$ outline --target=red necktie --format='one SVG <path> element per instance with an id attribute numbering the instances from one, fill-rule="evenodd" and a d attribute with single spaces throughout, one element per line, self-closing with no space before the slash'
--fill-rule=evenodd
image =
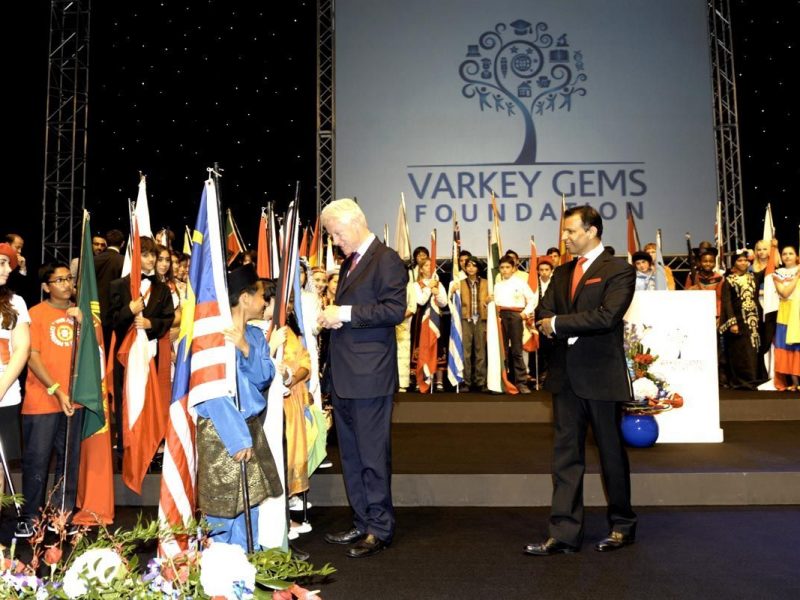
<path id="1" fill-rule="evenodd" d="M 583 265 L 588 259 L 584 257 L 580 257 L 578 260 L 572 275 L 571 285 L 570 300 L 573 300 L 577 286 L 584 273 Z"/>
<path id="2" fill-rule="evenodd" d="M 354 270 L 357 265 L 358 262 L 360 257 L 358 253 L 359 252 L 354 252 L 351 261 L 351 263 L 348 270 L 348 275 Z"/>

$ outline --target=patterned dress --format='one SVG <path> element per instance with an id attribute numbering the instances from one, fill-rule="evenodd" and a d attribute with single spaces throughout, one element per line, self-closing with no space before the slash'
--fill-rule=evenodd
<path id="1" fill-rule="evenodd" d="M 775 359 L 776 387 L 781 390 L 792 383 L 785 381 L 785 375 L 800 375 L 800 284 L 797 284 L 789 298 L 781 298 L 777 316 L 777 323 L 774 343 L 775 349 Z M 798 277 L 798 266 L 790 269 L 786 268 L 777 269 L 776 276 L 783 279 L 793 276 Z"/>
<path id="2" fill-rule="evenodd" d="M 732 273 L 727 275 L 723 281 L 721 295 L 721 306 L 719 330 L 724 336 L 725 353 L 727 358 L 729 387 L 741 389 L 755 389 L 767 379 L 763 362 L 760 358 L 760 340 L 761 310 L 758 301 L 758 291 L 764 272 L 754 274 L 749 272 L 742 275 Z M 731 331 L 734 325 L 738 326 L 738 334 Z"/>

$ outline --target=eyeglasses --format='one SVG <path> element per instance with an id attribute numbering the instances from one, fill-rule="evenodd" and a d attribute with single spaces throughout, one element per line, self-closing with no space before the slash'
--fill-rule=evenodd
<path id="1" fill-rule="evenodd" d="M 75 280 L 72 276 L 68 276 L 66 277 L 59 277 L 52 280 L 48 281 L 48 284 L 58 284 L 71 283 Z"/>

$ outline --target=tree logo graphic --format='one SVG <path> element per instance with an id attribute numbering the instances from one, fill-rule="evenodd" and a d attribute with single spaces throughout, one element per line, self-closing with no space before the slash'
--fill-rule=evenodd
<path id="1" fill-rule="evenodd" d="M 466 99 L 476 99 L 481 111 L 501 112 L 508 117 L 522 116 L 525 126 L 524 142 L 514 165 L 535 164 L 537 155 L 537 138 L 534 119 L 557 110 L 571 110 L 573 96 L 585 96 L 587 92 L 582 84 L 587 78 L 584 69 L 582 52 L 571 50 L 566 33 L 555 39 L 547 31 L 549 26 L 542 21 L 535 25 L 519 19 L 508 24 L 500 23 L 480 36 L 477 44 L 468 44 L 467 59 L 459 65 L 459 75 L 466 82 L 461 91 Z"/>

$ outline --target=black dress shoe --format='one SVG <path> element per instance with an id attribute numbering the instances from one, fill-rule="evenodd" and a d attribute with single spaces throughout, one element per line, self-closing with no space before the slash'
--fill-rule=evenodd
<path id="1" fill-rule="evenodd" d="M 601 552 L 605 552 L 617 550 L 625 546 L 633 544 L 635 540 L 635 535 L 626 535 L 620 532 L 612 531 L 607 537 L 600 541 L 595 546 L 595 550 Z"/>
<path id="2" fill-rule="evenodd" d="M 334 544 L 350 544 L 361 540 L 365 534 L 356 528 L 353 528 L 349 530 L 335 533 L 328 533 L 324 535 L 324 540 L 329 543 Z"/>
<path id="3" fill-rule="evenodd" d="M 388 546 L 387 544 L 372 534 L 368 534 L 345 553 L 348 557 L 357 558 L 361 558 L 371 556 L 380 552 Z"/>
<path id="4" fill-rule="evenodd" d="M 551 537 L 544 542 L 527 544 L 524 548 L 524 553 L 536 556 L 548 556 L 558 554 L 566 554 L 579 552 L 579 548 L 557 540 Z"/>
<path id="5" fill-rule="evenodd" d="M 291 552 L 292 557 L 302 561 L 308 561 L 310 558 L 310 553 L 303 550 L 290 543 L 289 548 Z"/>

